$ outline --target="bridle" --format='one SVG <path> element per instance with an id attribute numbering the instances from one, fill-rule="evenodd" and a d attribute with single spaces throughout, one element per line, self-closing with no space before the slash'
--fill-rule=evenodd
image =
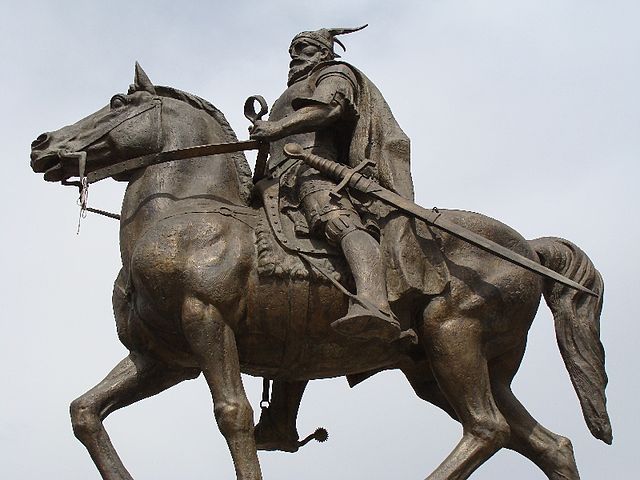
<path id="1" fill-rule="evenodd" d="M 78 204 L 80 208 L 77 233 L 79 233 L 81 219 L 86 217 L 86 212 L 90 212 L 120 220 L 120 215 L 99 209 L 88 207 L 88 190 L 90 184 L 105 178 L 111 177 L 113 174 L 102 175 L 109 167 L 97 170 L 91 174 L 86 175 L 86 164 L 87 156 L 86 149 L 121 125 L 152 109 L 156 109 L 158 113 L 157 118 L 158 126 L 162 125 L 162 98 L 155 96 L 150 101 L 128 109 L 127 114 L 114 116 L 97 128 L 78 146 L 74 152 L 62 151 L 58 153 L 59 158 L 78 159 L 78 181 L 61 180 L 61 184 L 67 186 L 76 186 L 79 190 Z M 154 128 L 157 133 L 155 144 L 156 153 L 161 149 L 161 128 Z M 136 157 L 123 163 L 129 162 L 143 157 Z M 123 171 L 134 170 L 132 168 Z"/>
<path id="2" fill-rule="evenodd" d="M 161 129 L 156 127 L 157 135 L 155 153 L 134 157 L 118 163 L 110 165 L 86 174 L 86 152 L 82 151 L 72 152 L 59 152 L 60 156 L 70 158 L 78 158 L 78 181 L 63 180 L 61 184 L 76 186 L 80 189 L 80 197 L 78 202 L 80 206 L 80 219 L 85 217 L 87 211 L 120 220 L 120 215 L 87 206 L 88 190 L 89 185 L 106 178 L 140 169 L 149 166 L 176 160 L 230 153 L 248 150 L 258 150 L 258 154 L 254 179 L 254 183 L 260 178 L 256 176 L 264 170 L 269 149 L 269 143 L 258 140 L 250 140 L 225 143 L 201 145 L 173 150 L 161 151 Z M 153 108 L 159 108 L 158 125 L 162 125 L 162 97 L 154 97 L 149 105 L 145 104 L 134 108 L 124 119 L 117 117 L 108 122 L 89 137 L 78 150 L 88 147 L 111 132 L 116 127 Z M 253 124 L 269 111 L 266 102 L 260 95 L 252 95 L 246 101 L 244 107 L 244 114 Z M 259 111 L 254 110 L 256 101 L 259 105 Z"/>

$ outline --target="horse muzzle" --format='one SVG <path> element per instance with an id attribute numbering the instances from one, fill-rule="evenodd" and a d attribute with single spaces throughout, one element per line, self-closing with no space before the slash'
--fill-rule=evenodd
<path id="1" fill-rule="evenodd" d="M 31 157 L 31 167 L 35 173 L 43 173 L 44 180 L 50 182 L 57 182 L 65 180 L 77 174 L 78 168 L 77 162 L 73 162 L 66 152 L 62 151 L 53 151 L 49 150 L 41 151 L 32 148 Z"/>

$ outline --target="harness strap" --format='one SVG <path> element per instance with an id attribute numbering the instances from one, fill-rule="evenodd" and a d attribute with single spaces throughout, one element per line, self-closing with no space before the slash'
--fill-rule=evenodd
<path id="1" fill-rule="evenodd" d="M 100 215 L 120 221 L 121 217 L 119 214 L 113 213 L 103 210 L 97 209 L 90 207 L 86 207 L 86 211 L 92 213 Z"/>
<path id="2" fill-rule="evenodd" d="M 149 103 L 145 103 L 130 109 L 127 115 L 121 116 L 114 111 L 114 116 L 101 125 L 100 128 L 95 129 L 92 134 L 85 139 L 82 143 L 75 147 L 76 151 L 82 150 L 89 146 L 122 124 L 143 113 L 149 110 L 161 107 L 162 101 L 160 97 L 154 97 Z"/>
<path id="3" fill-rule="evenodd" d="M 329 280 L 332 284 L 346 296 L 356 301 L 360 302 L 360 300 L 356 295 L 351 292 L 328 272 L 322 267 L 317 264 L 310 256 L 305 254 L 301 252 L 295 252 L 310 266 L 316 270 Z"/>
<path id="4" fill-rule="evenodd" d="M 110 132 L 127 121 L 132 119 L 149 110 L 161 108 L 162 100 L 160 97 L 155 97 L 150 103 L 146 103 L 130 109 L 127 115 L 123 117 L 116 115 L 106 121 L 81 143 L 75 147 L 76 151 L 72 152 L 59 152 L 60 157 L 74 158 L 78 158 L 78 175 L 79 181 L 69 181 L 63 180 L 61 184 L 76 186 L 79 188 L 79 197 L 78 202 L 80 209 L 77 230 L 79 235 L 81 220 L 86 217 L 87 211 L 119 220 L 119 215 L 102 210 L 88 207 L 88 191 L 91 181 L 86 174 L 86 162 L 87 154 L 85 149 Z M 158 132 L 157 144 L 157 148 L 160 148 L 160 132 Z"/>
<path id="5" fill-rule="evenodd" d="M 269 408 L 270 404 L 270 379 L 266 378 L 263 378 L 263 383 L 262 398 L 260 404 L 261 409 L 265 410 L 265 409 Z"/>

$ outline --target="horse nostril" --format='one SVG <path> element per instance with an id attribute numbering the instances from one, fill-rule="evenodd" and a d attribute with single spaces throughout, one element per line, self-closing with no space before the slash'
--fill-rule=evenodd
<path id="1" fill-rule="evenodd" d="M 44 133 L 40 135 L 31 143 L 31 148 L 33 149 L 37 148 L 42 147 L 49 141 L 49 135 L 48 133 Z"/>

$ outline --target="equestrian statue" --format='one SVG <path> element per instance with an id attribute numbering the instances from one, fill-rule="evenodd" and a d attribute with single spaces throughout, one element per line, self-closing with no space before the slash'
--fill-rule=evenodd
<path id="1" fill-rule="evenodd" d="M 339 59 L 334 45 L 344 46 L 338 37 L 363 28 L 303 31 L 292 39 L 287 87 L 270 109 L 268 121 L 261 118 L 269 110 L 261 96 L 249 97 L 244 112 L 252 122 L 249 140 L 239 141 L 221 111 L 203 99 L 174 88 L 154 85 L 136 62 L 134 82 L 126 94 L 115 94 L 104 108 L 74 124 L 39 136 L 31 145 L 31 167 L 46 180 L 80 187 L 81 209 L 105 213 L 87 206 L 88 185 L 108 177 L 128 184 L 119 218 L 122 266 L 112 292 L 118 337 L 130 352 L 100 383 L 71 403 L 72 426 L 105 480 L 131 480 L 102 423 L 110 413 L 203 373 L 212 394 L 215 419 L 228 444 L 238 480 L 262 479 L 257 449 L 295 452 L 312 438 L 327 439 L 322 430 L 300 441 L 296 426 L 298 409 L 308 380 L 345 376 L 352 386 L 383 370 L 401 369 L 418 396 L 442 409 L 463 425 L 463 437 L 427 480 L 464 480 L 501 448 L 513 449 L 532 461 L 552 480 L 580 479 L 570 441 L 540 425 L 511 392 L 511 383 L 522 361 L 530 328 L 543 295 L 554 315 L 557 341 L 590 431 L 596 438 L 611 444 L 612 432 L 606 408 L 604 352 L 599 336 L 604 285 L 602 278 L 586 254 L 570 241 L 558 238 L 527 240 L 503 223 L 472 211 L 425 209 L 415 204 L 410 168 L 410 143 L 378 88 L 361 70 Z M 264 378 L 265 387 L 260 419 L 256 425 L 241 380 L 241 372 Z M 242 151 L 259 150 L 253 175 Z"/>

